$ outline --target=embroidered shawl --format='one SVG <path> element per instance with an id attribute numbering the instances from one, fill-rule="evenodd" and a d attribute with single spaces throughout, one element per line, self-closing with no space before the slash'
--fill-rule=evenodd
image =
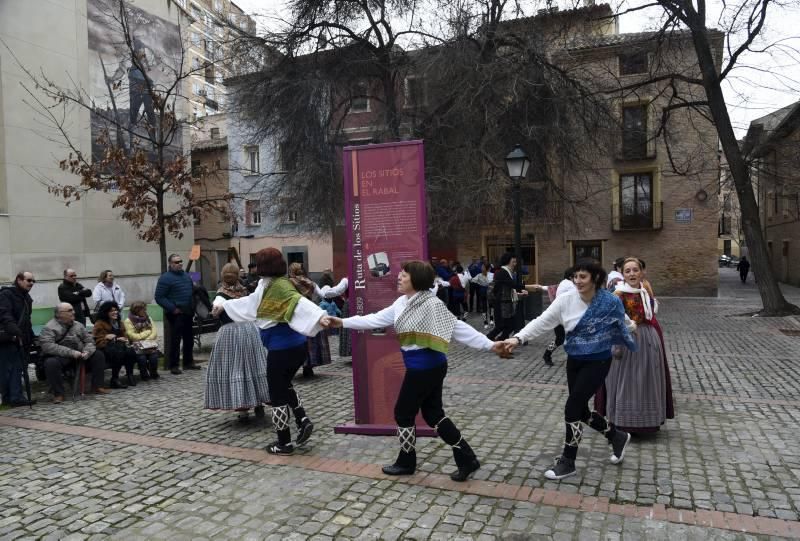
<path id="1" fill-rule="evenodd" d="M 152 323 L 148 315 L 142 316 L 137 316 L 133 313 L 129 313 L 128 319 L 130 320 L 134 327 L 137 333 L 144 331 L 146 329 L 152 328 Z"/>
<path id="2" fill-rule="evenodd" d="M 310 300 L 311 300 L 315 291 L 315 283 L 308 278 L 302 275 L 293 275 L 289 277 L 289 280 L 300 294 Z"/>
<path id="3" fill-rule="evenodd" d="M 625 312 L 621 301 L 613 294 L 605 289 L 598 289 L 590 305 L 574 329 L 567 334 L 564 348 L 568 355 L 588 355 L 611 349 L 613 345 L 623 345 L 632 351 L 636 351 L 636 344 L 625 325 Z"/>
<path id="4" fill-rule="evenodd" d="M 407 305 L 394 324 L 401 346 L 409 346 L 414 345 L 446 354 L 456 323 L 456 318 L 436 296 L 429 291 L 423 291 L 415 294 L 409 301 Z"/>
<path id="5" fill-rule="evenodd" d="M 222 282 L 218 288 L 217 293 L 226 295 L 229 298 L 234 299 L 243 297 L 249 294 L 247 288 L 242 285 L 237 281 L 236 283 L 231 285 L 224 282 Z"/>
<path id="6" fill-rule="evenodd" d="M 624 282 L 616 287 L 615 292 L 627 293 L 640 296 L 642 308 L 644 313 L 644 317 L 647 321 L 651 321 L 657 311 L 657 302 L 648 287 L 644 285 L 639 288 L 635 288 Z M 634 319 L 633 314 L 629 313 L 629 318 Z"/>
<path id="7" fill-rule="evenodd" d="M 292 318 L 295 309 L 300 300 L 301 295 L 290 281 L 284 277 L 272 278 L 265 289 L 260 303 L 257 310 L 257 318 L 271 320 L 277 323 L 288 323 Z"/>

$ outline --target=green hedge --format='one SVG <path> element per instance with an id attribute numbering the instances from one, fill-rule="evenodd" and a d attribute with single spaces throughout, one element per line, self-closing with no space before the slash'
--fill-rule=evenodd
<path id="1" fill-rule="evenodd" d="M 40 327 L 46 324 L 49 320 L 53 318 L 53 308 L 49 307 L 45 308 L 33 308 L 31 318 L 33 326 Z M 153 321 L 163 321 L 163 311 L 161 307 L 156 304 L 147 304 L 147 313 Z M 127 317 L 127 309 L 125 309 L 123 317 Z"/>

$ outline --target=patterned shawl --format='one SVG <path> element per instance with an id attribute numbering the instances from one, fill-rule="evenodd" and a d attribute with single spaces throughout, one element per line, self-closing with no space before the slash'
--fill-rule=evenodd
<path id="1" fill-rule="evenodd" d="M 134 328 L 138 334 L 146 329 L 152 328 L 152 323 L 148 315 L 142 316 L 137 316 L 133 313 L 129 313 L 128 319 L 130 320 L 134 327 Z"/>
<path id="2" fill-rule="evenodd" d="M 315 285 L 313 281 L 306 277 L 302 275 L 293 275 L 288 278 L 289 280 L 300 294 L 310 300 L 315 292 Z"/>
<path id="3" fill-rule="evenodd" d="M 636 344 L 625 324 L 625 312 L 621 301 L 613 294 L 605 289 L 598 289 L 595 294 L 590 305 L 574 329 L 567 334 L 564 348 L 568 355 L 588 355 L 608 350 L 614 345 L 623 345 L 632 351 L 636 351 Z"/>
<path id="4" fill-rule="evenodd" d="M 248 295 L 248 291 L 247 288 L 237 281 L 236 283 L 231 285 L 224 282 L 221 283 L 217 290 L 217 294 L 223 294 L 229 298 L 232 299 L 240 298 Z"/>
<path id="5" fill-rule="evenodd" d="M 271 279 L 264 291 L 261 301 L 257 310 L 257 318 L 271 320 L 277 323 L 287 323 L 292 319 L 295 309 L 301 298 L 300 294 L 291 282 L 286 277 L 279 277 Z"/>
<path id="6" fill-rule="evenodd" d="M 627 293 L 637 295 L 640 297 L 645 318 L 648 322 L 652 320 L 655 312 L 657 312 L 657 303 L 648 288 L 644 284 L 639 288 L 634 288 L 625 282 L 624 282 L 616 287 L 615 292 Z M 632 314 L 628 315 L 633 319 Z"/>
<path id="7" fill-rule="evenodd" d="M 436 296 L 429 291 L 421 291 L 412 296 L 406 307 L 395 322 L 395 327 L 401 346 L 409 346 L 414 345 L 446 354 L 456 323 L 456 318 Z"/>

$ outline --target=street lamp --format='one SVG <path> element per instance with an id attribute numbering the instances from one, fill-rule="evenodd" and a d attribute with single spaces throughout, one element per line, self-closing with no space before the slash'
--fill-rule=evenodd
<path id="1" fill-rule="evenodd" d="M 520 188 L 521 181 L 527 174 L 531 161 L 518 143 L 505 158 L 508 174 L 512 181 L 513 193 L 512 197 L 514 216 L 514 244 L 515 256 L 517 261 L 516 284 L 517 289 L 522 288 L 521 227 Z"/>

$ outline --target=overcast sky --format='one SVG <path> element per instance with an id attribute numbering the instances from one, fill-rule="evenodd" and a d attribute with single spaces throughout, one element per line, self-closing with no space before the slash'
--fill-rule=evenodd
<path id="1" fill-rule="evenodd" d="M 800 5 L 784 9 L 773 4 L 768 16 L 762 44 L 777 44 L 769 52 L 741 55 L 738 68 L 730 74 L 724 88 L 729 110 L 738 136 L 743 136 L 750 122 L 800 99 L 800 58 L 795 49 L 800 50 Z M 274 19 L 286 14 L 284 0 L 233 0 L 247 12 L 256 15 L 261 28 L 274 24 Z M 625 33 L 652 30 L 658 26 L 662 11 L 657 8 L 648 9 L 620 16 L 620 31 Z M 708 0 L 710 21 L 723 17 L 715 26 L 721 29 L 725 26 L 725 18 L 729 12 L 724 12 L 720 0 Z M 636 0 L 629 0 L 619 10 L 644 3 Z M 559 0 L 558 5 L 575 4 L 567 0 Z M 620 0 L 612 0 L 612 5 L 619 5 Z M 533 7 L 535 2 L 522 1 Z M 733 4 L 729 0 L 727 4 L 729 10 Z"/>

